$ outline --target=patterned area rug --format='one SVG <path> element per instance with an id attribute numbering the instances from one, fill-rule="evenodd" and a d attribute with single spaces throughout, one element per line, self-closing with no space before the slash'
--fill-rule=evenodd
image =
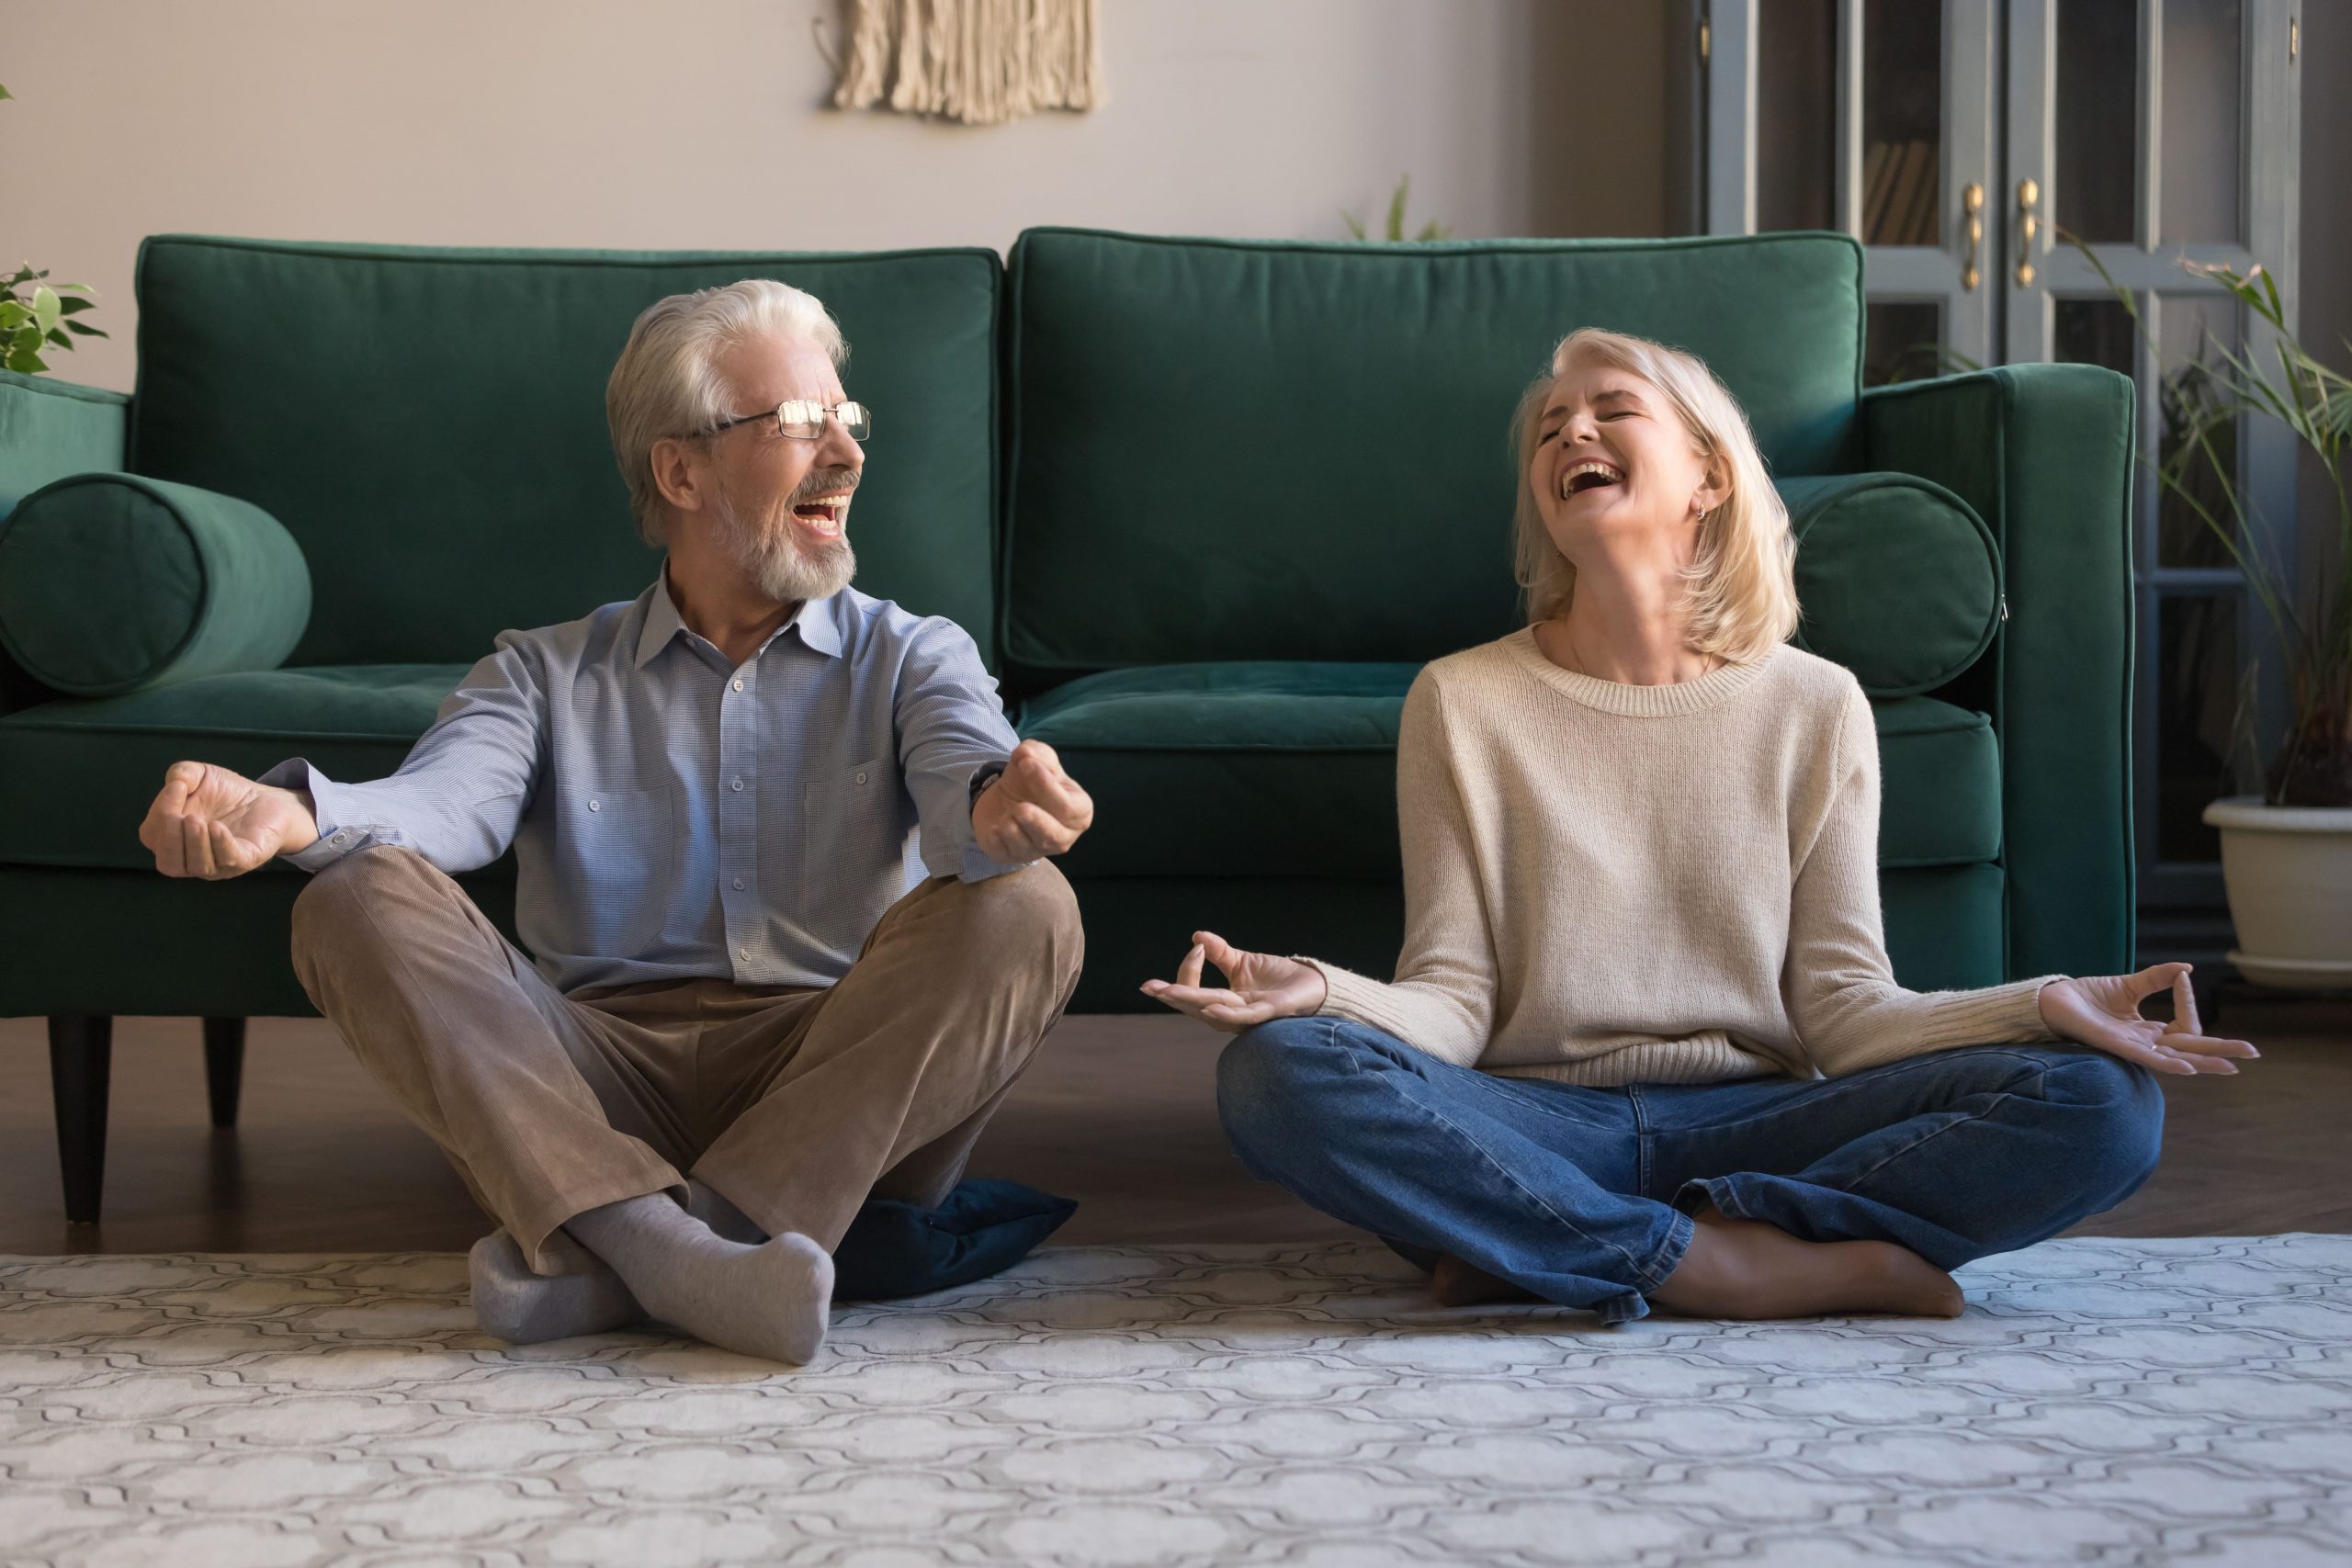
<path id="1" fill-rule="evenodd" d="M 472 1331 L 456 1256 L 0 1258 L 0 1561 L 12 1563 L 309 1565 L 802 1563 L 881 1568 L 926 1563 L 1122 1564 L 1731 1563 L 1838 1568 L 1867 1562 L 2343 1564 L 2352 1551 L 2352 1236 L 2059 1242 L 1968 1268 L 1965 1317 L 1724 1325 L 1653 1317 L 1617 1330 L 1548 1309 L 1433 1309 L 1409 1269 L 1377 1247 L 1049 1248 L 1007 1277 L 913 1303 L 843 1309 L 820 1362 L 795 1371 L 642 1334 L 508 1350 Z"/>

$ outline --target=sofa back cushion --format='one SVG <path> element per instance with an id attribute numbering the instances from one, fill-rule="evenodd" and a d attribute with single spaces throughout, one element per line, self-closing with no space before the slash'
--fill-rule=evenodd
<path id="1" fill-rule="evenodd" d="M 1007 660 L 1044 680 L 1079 671 L 1201 660 L 1421 660 L 1503 634 L 1514 624 L 1510 533 L 1515 482 L 1506 428 L 1511 410 L 1559 337 L 1594 324 L 1667 341 L 1702 355 L 1742 402 L 1776 473 L 1833 473 L 1847 466 L 1859 389 L 1860 252 L 1850 239 L 1823 233 L 1654 242 L 1510 241 L 1394 245 L 1184 240 L 1046 228 L 1023 234 L 1009 268 L 1009 397 L 1013 423 L 1005 586 Z"/>
<path id="2" fill-rule="evenodd" d="M 806 288 L 830 307 L 853 348 L 843 385 L 876 410 L 876 433 L 854 524 L 863 589 L 963 623 L 986 648 L 990 644 L 998 259 L 989 250 L 933 250 L 858 255 L 522 251 L 311 244 L 163 235 L 142 245 L 138 274 L 140 370 L 128 465 L 134 472 L 202 486 L 256 503 L 283 523 L 308 558 L 315 604 L 292 664 L 468 661 L 488 651 L 498 630 L 565 621 L 644 589 L 660 558 L 638 540 L 604 419 L 604 386 L 638 312 L 662 296 L 759 276 Z"/>

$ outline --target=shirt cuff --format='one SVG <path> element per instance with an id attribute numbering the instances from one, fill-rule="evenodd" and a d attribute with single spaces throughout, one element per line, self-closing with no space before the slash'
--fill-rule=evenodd
<path id="1" fill-rule="evenodd" d="M 318 837 L 310 847 L 277 857 L 297 868 L 314 873 L 371 842 L 373 837 L 363 829 L 345 825 L 345 814 L 338 809 L 344 786 L 334 784 L 302 758 L 286 760 L 259 776 L 256 782 L 264 785 L 306 792 L 310 795 Z"/>
<path id="2" fill-rule="evenodd" d="M 962 848 L 958 863 L 944 870 L 934 868 L 933 874 L 951 874 L 967 883 L 981 881 L 1023 869 L 1036 863 L 1034 859 L 1007 863 L 997 862 L 974 845 Z"/>
<path id="3" fill-rule="evenodd" d="M 951 830 L 951 842 L 924 856 L 925 869 L 934 876 L 954 876 L 969 884 L 1023 869 L 1035 863 L 1034 859 L 1007 863 L 995 861 L 979 847 L 970 816 L 985 788 L 1005 769 L 1001 760 L 982 764 L 970 777 L 967 809 L 956 819 Z"/>

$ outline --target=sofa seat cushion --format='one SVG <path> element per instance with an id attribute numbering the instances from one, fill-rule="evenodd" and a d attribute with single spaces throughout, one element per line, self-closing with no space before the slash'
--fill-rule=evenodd
<path id="1" fill-rule="evenodd" d="M 1095 825 L 1066 859 L 1072 875 L 1250 874 L 1385 877 L 1399 874 L 1395 803 L 1395 751 L 1403 699 L 1419 666 L 1397 663 L 1229 661 L 1141 667 L 1082 677 L 1031 699 L 1020 715 L 1020 733 L 1052 745 L 1097 803 Z"/>
<path id="2" fill-rule="evenodd" d="M 1388 878 L 1401 872 L 1396 818 L 1394 752 L 1404 696 L 1419 667 L 1388 663 L 1217 662 L 1134 668 L 1082 677 L 1035 697 L 1021 713 L 1020 733 L 1050 744 L 1097 802 L 1096 824 L 1064 862 L 1071 875 L 1149 877 L 1231 875 Z M 1894 869 L 1993 862 L 2000 852 L 2000 774 L 1994 734 L 1984 716 L 1921 696 L 1873 702 L 1883 760 L 1881 864 Z"/>
<path id="3" fill-rule="evenodd" d="M 1882 783 L 1879 864 L 1885 869 L 1965 865 L 1994 862 L 2002 854 L 2002 780 L 1997 741 L 1987 716 L 1923 696 L 1872 701 L 1880 750 Z"/>
<path id="4" fill-rule="evenodd" d="M 393 773 L 469 665 L 383 665 L 303 667 L 205 676 L 106 699 L 59 699 L 0 716 L 0 863 L 152 870 L 154 862 L 136 833 L 169 764 L 183 758 L 214 762 L 252 777 L 290 756 L 305 756 L 332 779 L 358 782 Z M 489 874 L 511 877 L 511 859 L 503 859 Z M 300 874 L 277 863 L 269 874 Z"/>

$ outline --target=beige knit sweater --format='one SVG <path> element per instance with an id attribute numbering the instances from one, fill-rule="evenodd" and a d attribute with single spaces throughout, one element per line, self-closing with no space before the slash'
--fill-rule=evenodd
<path id="1" fill-rule="evenodd" d="M 1398 760 L 1407 929 L 1394 983 L 1384 984 L 1312 958 L 1329 982 L 1322 1013 L 1368 1023 L 1445 1061 L 1494 1073 L 1596 1086 L 1709 1082 L 1774 1074 L 1834 1076 L 1962 1044 L 2052 1039 L 2037 1012 L 2042 976 L 1974 991 L 1911 992 L 1894 983 L 1883 942 L 1876 870 L 1881 778 L 1869 701 L 1847 669 L 1792 647 L 1677 684 L 1645 686 L 1602 681 L 1553 665 L 1528 629 L 1430 663 L 1414 682 L 1404 705 Z"/>

